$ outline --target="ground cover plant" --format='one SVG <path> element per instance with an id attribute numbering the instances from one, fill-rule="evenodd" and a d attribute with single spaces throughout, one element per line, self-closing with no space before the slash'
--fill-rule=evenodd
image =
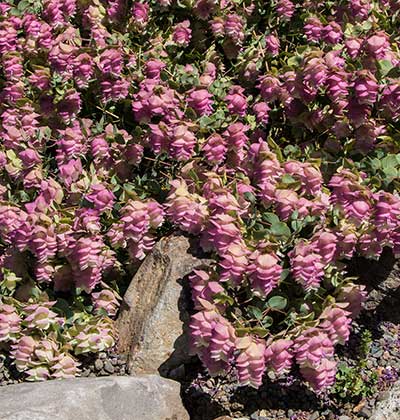
<path id="1" fill-rule="evenodd" d="M 197 238 L 202 249 L 215 258 L 209 271 L 197 270 L 189 276 L 195 310 L 190 323 L 192 348 L 213 376 L 234 370 L 241 384 L 259 387 L 267 369 L 283 376 L 296 365 L 305 381 L 318 392 L 334 384 L 336 372 L 335 346 L 348 341 L 352 320 L 358 315 L 367 292 L 358 279 L 346 276 L 346 262 L 356 255 L 377 259 L 385 246 L 400 254 L 400 200 L 397 192 L 400 176 L 400 64 L 399 44 L 400 4 L 399 0 L 291 1 L 210 0 L 180 1 L 25 0 L 0 2 L 0 200 L 1 279 L 0 346 L 29 381 L 79 375 L 78 355 L 112 348 L 118 335 L 113 323 L 124 287 L 158 238 L 178 229 Z"/>

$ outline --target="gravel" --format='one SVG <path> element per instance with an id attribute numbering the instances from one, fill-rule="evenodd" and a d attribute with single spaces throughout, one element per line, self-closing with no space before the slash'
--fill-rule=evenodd
<path id="1" fill-rule="evenodd" d="M 93 355 L 93 354 L 79 357 L 82 371 L 79 376 L 86 377 L 117 375 L 119 376 L 127 374 L 126 362 L 127 362 L 126 356 L 115 353 L 113 349 L 107 352 L 103 352 Z M 0 386 L 15 384 L 24 381 L 24 374 L 17 371 L 9 358 L 0 354 Z"/>

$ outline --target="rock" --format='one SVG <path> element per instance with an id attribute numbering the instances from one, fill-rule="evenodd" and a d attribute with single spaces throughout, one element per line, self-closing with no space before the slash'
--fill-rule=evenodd
<path id="1" fill-rule="evenodd" d="M 384 401 L 388 399 L 389 397 L 390 399 L 390 391 L 382 391 L 378 394 L 377 399 L 377 401 Z"/>
<path id="2" fill-rule="evenodd" d="M 360 410 L 359 415 L 359 416 L 364 417 L 362 418 L 370 419 L 372 415 L 372 411 L 368 407 L 364 407 Z"/>
<path id="3" fill-rule="evenodd" d="M 104 364 L 104 369 L 107 373 L 111 374 L 114 373 L 114 367 L 112 363 L 111 364 L 110 360 L 106 360 Z"/>
<path id="4" fill-rule="evenodd" d="M 182 235 L 175 235 L 161 239 L 145 259 L 134 277 L 124 297 L 117 323 L 120 338 L 118 344 L 119 353 L 129 354 L 128 366 L 130 374 L 158 372 L 167 377 L 169 371 L 190 360 L 188 353 L 188 341 L 185 333 L 189 317 L 187 310 L 190 299 L 188 291 L 183 289 L 181 280 L 195 268 L 209 265 L 210 261 L 194 255 L 199 254 L 199 246 L 192 246 L 188 238 Z"/>
<path id="5" fill-rule="evenodd" d="M 376 407 L 370 418 L 372 420 L 398 420 L 400 417 L 400 382 L 398 382 L 389 392 L 388 398 L 386 400 L 378 402 Z"/>
<path id="6" fill-rule="evenodd" d="M 170 380 L 162 378 L 156 375 L 145 375 L 134 377 L 113 377 L 89 379 L 85 378 L 51 381 L 40 383 L 26 383 L 4 387 L 0 394 L 0 420 L 70 420 L 74 418 L 81 420 L 178 420 L 189 420 L 189 417 L 181 402 L 180 395 L 180 385 Z"/>
<path id="7" fill-rule="evenodd" d="M 95 369 L 99 371 L 103 369 L 103 364 L 102 360 L 98 359 L 95 362 Z"/>

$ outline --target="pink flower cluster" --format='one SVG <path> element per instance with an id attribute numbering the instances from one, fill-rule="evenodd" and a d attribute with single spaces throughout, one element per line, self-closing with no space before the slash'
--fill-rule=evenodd
<path id="1" fill-rule="evenodd" d="M 199 355 L 200 358 L 207 367 L 211 375 L 215 375 L 224 372 L 232 361 L 233 353 L 235 349 L 235 342 L 236 338 L 235 331 L 231 324 L 219 314 L 210 306 L 207 310 L 201 311 L 192 316 L 191 322 L 189 327 L 191 332 L 191 342 L 192 352 Z"/>
<path id="2" fill-rule="evenodd" d="M 330 386 L 334 383 L 336 371 L 336 363 L 333 359 L 334 345 L 339 343 L 343 344 L 349 339 L 351 319 L 348 312 L 338 307 L 328 307 L 320 317 L 318 327 L 308 328 L 294 339 L 278 339 L 274 341 L 268 341 L 250 336 L 240 337 L 235 338 L 234 330 L 227 320 L 223 318 L 209 302 L 200 301 L 201 311 L 192 316 L 190 327 L 192 340 L 192 349 L 201 359 L 211 374 L 216 374 L 230 365 L 235 366 L 240 384 L 253 386 L 257 388 L 261 385 L 265 370 L 273 370 L 278 376 L 290 372 L 294 361 L 299 365 L 302 376 L 315 390 L 320 391 Z"/>
<path id="3" fill-rule="evenodd" d="M 163 223 L 164 217 L 164 212 L 162 208 L 156 201 L 150 200 L 148 202 L 128 200 L 126 204 L 121 210 L 121 219 L 112 226 L 108 233 L 109 239 L 113 246 L 117 246 L 128 249 L 129 253 L 133 259 L 143 259 L 145 255 L 154 246 L 155 238 L 152 232 Z"/>
<path id="4" fill-rule="evenodd" d="M 34 380 L 72 376 L 79 371 L 74 355 L 107 349 L 114 344 L 115 334 L 111 318 L 117 316 L 120 298 L 116 291 L 137 268 L 160 236 L 176 228 L 197 237 L 200 247 L 216 261 L 210 270 L 196 270 L 189 278 L 196 312 L 191 323 L 192 348 L 214 375 L 235 367 L 240 383 L 258 387 L 267 368 L 284 375 L 296 361 L 305 379 L 317 390 L 331 385 L 335 376 L 334 345 L 347 341 L 351 322 L 360 312 L 366 289 L 345 277 L 342 263 L 356 255 L 377 259 L 387 246 L 400 255 L 400 200 L 396 189 L 400 171 L 398 136 L 400 101 L 397 0 L 333 2 L 329 7 L 315 0 L 302 3 L 286 0 L 264 2 L 196 0 L 192 2 L 174 2 L 170 0 L 110 1 L 45 0 L 41 8 L 31 2 L 0 2 L 0 345 L 10 348 L 17 367 Z M 313 328 L 303 327 L 307 316 L 316 321 Z M 393 19 L 386 19 L 386 10 L 393 10 Z"/>

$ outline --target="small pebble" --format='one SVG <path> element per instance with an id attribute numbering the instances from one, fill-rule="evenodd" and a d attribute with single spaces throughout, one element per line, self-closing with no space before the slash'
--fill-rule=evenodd
<path id="1" fill-rule="evenodd" d="M 379 358 L 383 355 L 383 351 L 382 349 L 378 349 L 374 352 L 372 352 L 372 356 L 375 358 Z"/>
<path id="2" fill-rule="evenodd" d="M 351 420 L 351 419 L 350 417 L 346 415 L 343 415 L 339 417 L 338 420 Z"/>
<path id="3" fill-rule="evenodd" d="M 388 391 L 383 391 L 379 393 L 377 397 L 377 401 L 383 401 L 388 399 L 390 395 L 390 392 Z"/>
<path id="4" fill-rule="evenodd" d="M 372 411 L 367 407 L 363 407 L 359 413 L 360 416 L 364 418 L 368 418 L 367 419 L 371 418 L 372 414 Z"/>
<path id="5" fill-rule="evenodd" d="M 99 371 L 103 369 L 103 365 L 104 365 L 102 360 L 98 359 L 95 362 L 94 367 L 95 365 L 95 369 Z"/>
<path id="6" fill-rule="evenodd" d="M 320 416 L 319 412 L 314 412 L 309 418 L 309 420 L 317 420 L 321 417 Z"/>
<path id="7" fill-rule="evenodd" d="M 106 372 L 111 374 L 114 373 L 114 367 L 109 360 L 106 360 L 104 364 L 104 369 Z"/>

